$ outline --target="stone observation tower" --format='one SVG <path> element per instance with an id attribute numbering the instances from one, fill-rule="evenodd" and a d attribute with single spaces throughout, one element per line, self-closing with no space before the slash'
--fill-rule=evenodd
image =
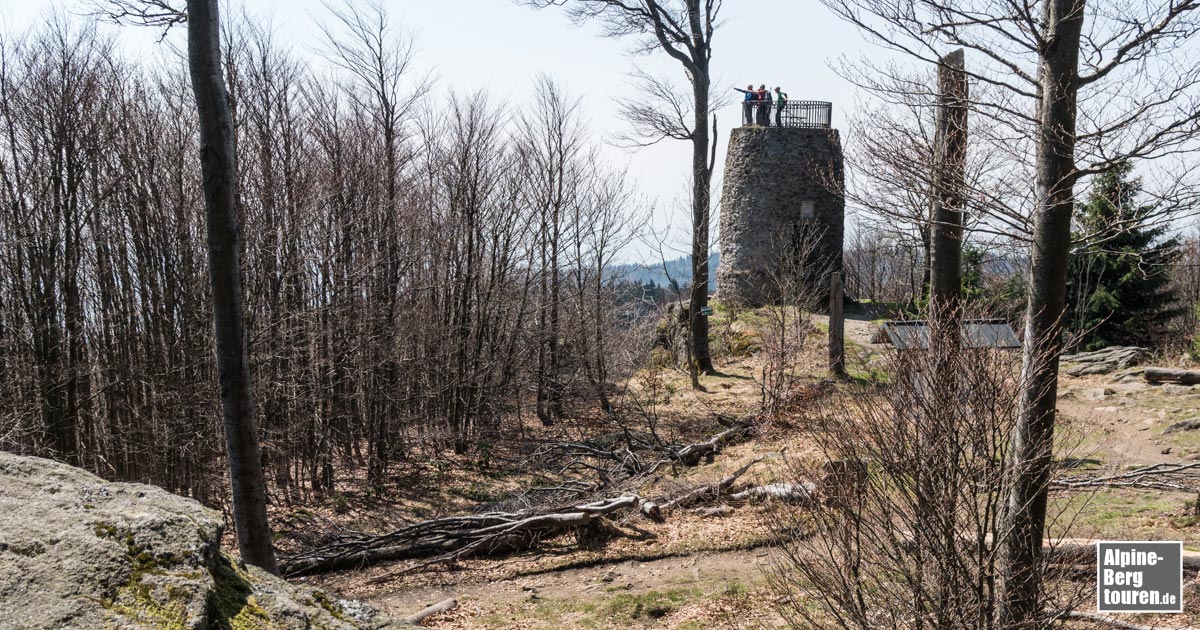
<path id="1" fill-rule="evenodd" d="M 828 298 L 828 272 L 842 270 L 844 218 L 844 182 L 843 155 L 838 132 L 831 127 L 831 103 L 803 101 L 787 103 L 776 127 L 776 116 L 771 115 L 772 126 L 748 125 L 733 130 L 726 158 L 720 227 L 720 261 L 717 277 L 717 297 L 725 303 L 746 306 L 759 306 L 787 299 Z"/>

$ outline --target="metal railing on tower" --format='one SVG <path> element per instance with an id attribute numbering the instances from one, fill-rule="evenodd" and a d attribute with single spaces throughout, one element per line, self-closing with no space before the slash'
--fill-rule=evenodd
<path id="1" fill-rule="evenodd" d="M 743 126 L 760 126 L 806 128 L 831 128 L 832 110 L 832 103 L 819 101 L 786 101 L 781 107 L 777 102 L 767 101 L 743 101 Z"/>

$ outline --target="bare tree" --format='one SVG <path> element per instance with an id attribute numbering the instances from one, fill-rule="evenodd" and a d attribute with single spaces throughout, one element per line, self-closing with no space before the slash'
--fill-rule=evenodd
<path id="1" fill-rule="evenodd" d="M 1179 256 L 1175 259 L 1171 273 L 1173 290 L 1179 300 L 1186 308 L 1177 319 L 1175 325 L 1175 342 L 1183 346 L 1182 350 L 1194 358 L 1196 353 L 1195 339 L 1200 331 L 1200 260 L 1200 235 L 1194 231 L 1182 240 L 1179 250 Z"/>
<path id="2" fill-rule="evenodd" d="M 801 412 L 819 453 L 815 462 L 796 462 L 793 477 L 818 480 L 824 505 L 794 509 L 779 505 L 772 513 L 768 526 L 786 540 L 767 575 L 770 582 L 787 595 L 777 607 L 792 628 L 940 628 L 1009 628 L 995 617 L 1004 593 L 996 578 L 1002 566 L 1003 515 L 1007 494 L 1005 465 L 1019 411 L 1021 384 L 1019 360 L 1007 351 L 983 349 L 963 351 L 932 336 L 929 348 L 892 351 L 882 359 L 889 377 L 886 382 L 853 384 L 817 401 Z M 1088 592 L 1086 581 L 1056 589 L 1054 606 L 1067 611 L 1083 603 Z M 949 363 L 956 380 L 949 384 L 928 365 Z M 811 535 L 794 536 L 797 528 Z"/>
<path id="3" fill-rule="evenodd" d="M 691 185 L 692 237 L 691 255 L 692 273 L 689 301 L 689 335 L 695 370 L 708 374 L 714 371 L 708 340 L 708 321 L 701 313 L 708 303 L 709 257 L 709 233 L 711 214 L 711 188 L 716 149 L 715 120 L 710 124 L 709 116 L 714 108 L 710 70 L 713 37 L 722 4 L 721 0 L 639 0 L 632 2 L 617 0 L 521 0 L 533 7 L 568 6 L 568 13 L 575 22 L 597 21 L 603 25 L 606 35 L 614 38 L 637 37 L 636 51 L 642 53 L 661 51 L 682 64 L 691 84 L 691 100 L 681 98 L 670 82 L 639 71 L 634 75 L 643 85 L 642 94 L 655 94 L 656 104 L 643 99 L 623 104 L 622 109 L 633 125 L 636 142 L 653 144 L 667 138 L 691 141 L 692 145 Z"/>
<path id="4" fill-rule="evenodd" d="M 823 307 L 819 300 L 830 293 L 827 288 L 832 266 L 821 248 L 825 229 L 810 222 L 794 225 L 790 232 L 771 236 L 770 257 L 766 280 L 779 300 L 765 308 L 765 324 L 762 330 L 762 345 L 765 358 L 760 377 L 761 408 L 771 414 L 781 413 L 803 387 L 800 377 L 805 348 L 814 329 L 811 313 Z"/>
<path id="5" fill-rule="evenodd" d="M 562 353 L 561 349 L 562 295 L 565 266 L 567 226 L 571 209 L 578 205 L 587 166 L 583 159 L 584 142 L 579 112 L 579 101 L 565 96 L 561 87 L 550 78 L 543 76 L 536 81 L 534 103 L 518 118 L 519 134 L 518 155 L 528 176 L 523 200 L 538 216 L 538 265 L 541 270 L 538 327 L 542 340 L 538 345 L 537 414 L 543 423 L 550 424 L 563 414 Z"/>
<path id="6" fill-rule="evenodd" d="M 909 301 L 915 306 L 929 296 L 933 229 L 938 223 L 932 215 L 940 177 L 937 104 L 940 98 L 936 80 L 930 73 L 895 71 L 889 75 L 854 66 L 838 66 L 838 72 L 869 94 L 863 107 L 850 113 L 846 152 L 848 201 L 857 208 L 858 229 L 884 237 L 885 241 L 909 253 L 914 262 L 908 273 L 910 285 L 917 287 Z M 983 241 L 994 247 L 1002 243 L 1028 243 L 1028 229 L 1023 218 L 1018 219 L 1028 196 L 1021 189 L 1026 174 L 1023 164 L 1012 158 L 1001 124 L 989 117 L 979 116 L 972 120 L 972 139 L 962 157 L 960 184 L 961 209 L 951 215 L 962 220 L 962 235 L 958 242 Z M 868 248 L 882 254 L 876 243 L 863 243 Z M 965 100 L 964 113 L 970 109 L 970 100 Z"/>
<path id="7" fill-rule="evenodd" d="M 939 97 L 935 143 L 935 160 L 933 172 L 930 250 L 930 306 L 931 316 L 949 339 L 957 337 L 957 330 L 953 323 L 957 315 L 961 290 L 961 259 L 966 189 L 965 172 L 968 131 L 967 126 L 967 110 L 968 88 L 964 67 L 964 52 L 960 48 L 941 59 L 938 74 Z"/>
<path id="8" fill-rule="evenodd" d="M 267 511 L 266 490 L 262 471 L 248 354 L 242 295 L 240 230 L 237 205 L 237 168 L 233 140 L 233 123 L 221 64 L 220 25 L 217 0 L 188 0 L 188 60 L 200 124 L 201 152 L 209 252 L 209 272 L 212 297 L 218 376 L 220 386 L 236 528 L 240 553 L 245 561 L 271 572 L 277 572 Z"/>
<path id="9" fill-rule="evenodd" d="M 403 91 L 403 84 L 412 64 L 414 39 L 395 27 L 383 5 L 372 1 L 363 4 L 345 2 L 341 8 L 326 4 L 335 24 L 322 26 L 326 41 L 325 57 L 351 79 L 345 90 L 356 109 L 361 110 L 381 135 L 383 201 L 369 226 L 379 235 L 391 235 L 378 241 L 375 254 L 377 269 L 366 286 L 374 300 L 388 305 L 380 315 L 364 322 L 373 338 L 390 338 L 391 342 L 372 348 L 384 349 L 399 343 L 394 318 L 405 268 L 415 263 L 407 236 L 401 228 L 402 213 L 399 208 L 401 172 L 410 157 L 403 152 L 404 122 L 423 90 Z M 372 366 L 365 383 L 368 403 L 370 477 L 376 485 L 382 482 L 394 449 L 392 419 L 399 413 L 388 391 L 399 378 L 397 363 L 386 352 L 371 357 Z"/>
<path id="10" fill-rule="evenodd" d="M 188 65 L 199 124 L 200 160 L 206 215 L 209 278 L 218 381 L 233 502 L 233 514 L 240 552 L 245 561 L 271 572 L 277 571 L 267 510 L 267 498 L 258 433 L 249 358 L 241 275 L 242 244 L 238 203 L 238 172 L 235 147 L 233 117 L 222 59 L 218 0 L 188 0 L 185 13 L 164 0 L 112 0 L 100 3 L 97 11 L 113 20 L 168 28 L 179 23 L 188 23 Z"/>
<path id="11" fill-rule="evenodd" d="M 1122 159 L 1137 158 L 1159 161 L 1158 168 L 1171 169 L 1177 153 L 1195 140 L 1200 112 L 1194 105 L 1200 82 L 1191 44 L 1200 30 L 1200 3 L 1188 1 L 1130 7 L 1076 0 L 1048 0 L 1031 4 L 932 1 L 910 6 L 877 0 L 824 0 L 828 8 L 885 46 L 935 66 L 947 47 L 963 47 L 978 60 L 968 64 L 967 76 L 988 89 L 976 91 L 970 102 L 973 113 L 996 120 L 1012 139 L 1014 158 L 1020 150 L 1035 155 L 1027 212 L 1030 217 L 1030 276 L 1026 316 L 1022 404 L 1011 456 L 1011 492 L 1006 508 L 1004 588 L 1000 617 L 1007 624 L 1028 624 L 1040 613 L 1040 559 L 1054 428 L 1058 367 L 1075 183 L 1082 177 L 1109 170 Z"/>

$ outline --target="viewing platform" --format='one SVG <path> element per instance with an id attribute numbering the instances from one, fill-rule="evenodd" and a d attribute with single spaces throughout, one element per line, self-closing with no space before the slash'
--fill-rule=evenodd
<path id="1" fill-rule="evenodd" d="M 777 104 L 767 101 L 743 101 L 743 126 L 762 126 L 800 128 L 831 128 L 832 103 L 819 101 L 789 101 L 783 105 L 782 112 Z M 765 119 L 769 124 L 764 123 Z"/>

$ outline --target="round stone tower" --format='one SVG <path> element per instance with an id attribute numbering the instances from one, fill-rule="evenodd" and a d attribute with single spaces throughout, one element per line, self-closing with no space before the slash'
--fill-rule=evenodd
<path id="1" fill-rule="evenodd" d="M 782 127 L 745 126 L 732 131 L 725 167 L 720 226 L 720 259 L 717 277 L 717 297 L 725 303 L 746 306 L 759 306 L 784 300 L 805 299 L 806 295 L 785 295 L 788 291 L 806 293 L 813 303 L 827 302 L 828 272 L 842 270 L 844 219 L 844 176 L 843 157 L 838 131 L 829 126 L 829 109 L 822 110 L 823 116 L 806 116 L 787 127 L 789 117 Z M 809 106 L 818 105 L 828 108 L 828 103 L 805 103 Z"/>

